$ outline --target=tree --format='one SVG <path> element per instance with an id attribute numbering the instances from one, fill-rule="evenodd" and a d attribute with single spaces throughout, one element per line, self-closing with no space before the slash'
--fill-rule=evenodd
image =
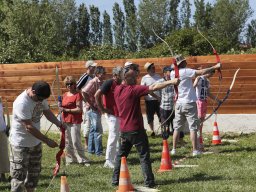
<path id="1" fill-rule="evenodd" d="M 178 12 L 178 8 L 180 1 L 181 0 L 170 0 L 170 11 L 169 26 L 169 30 L 172 32 L 180 28 L 179 16 Z"/>
<path id="2" fill-rule="evenodd" d="M 204 27 L 205 21 L 204 23 L 205 15 L 205 4 L 204 0 L 194 0 L 195 10 L 194 16 L 192 17 L 194 17 L 195 25 L 196 26 L 200 28 Z"/>
<path id="3" fill-rule="evenodd" d="M 184 28 L 190 28 L 190 24 L 191 12 L 191 5 L 189 1 L 190 0 L 183 0 L 182 3 L 180 13 L 181 11 L 181 26 Z"/>
<path id="4" fill-rule="evenodd" d="M 140 2 L 138 12 L 139 20 L 138 18 L 139 36 L 139 42 L 140 48 L 149 48 L 153 46 L 156 42 L 158 40 L 154 33 L 153 34 L 152 28 L 159 36 L 163 37 L 168 33 L 167 28 L 168 30 L 167 24 L 169 15 L 168 14 L 168 4 L 166 0 L 144 0 Z"/>
<path id="5" fill-rule="evenodd" d="M 256 46 L 256 19 L 255 19 L 251 21 L 249 25 L 248 23 L 247 31 L 247 35 L 246 33 L 247 39 L 247 44 L 249 44 L 253 47 L 255 48 Z"/>
<path id="6" fill-rule="evenodd" d="M 251 15 L 252 11 L 249 5 L 249 0 L 218 0 L 214 6 L 213 9 L 213 26 L 211 31 L 210 32 L 212 36 L 213 36 L 220 41 L 224 42 L 222 47 L 225 52 L 232 48 L 236 49 L 237 48 L 239 47 L 240 41 L 239 43 L 241 33 L 243 32 L 246 22 Z"/>
<path id="7" fill-rule="evenodd" d="M 124 14 L 121 9 L 118 3 L 115 3 L 113 7 L 113 17 L 114 23 L 113 27 L 115 42 L 116 47 L 119 48 L 124 48 L 125 35 L 125 21 Z"/>
<path id="8" fill-rule="evenodd" d="M 104 10 L 103 17 L 103 45 L 111 45 L 113 44 L 113 40 L 111 26 L 110 18 L 109 14 L 105 11 Z"/>
<path id="9" fill-rule="evenodd" d="M 91 29 L 90 36 L 90 40 L 93 45 L 101 45 L 102 43 L 102 23 L 100 21 L 100 13 L 99 8 L 93 5 L 91 6 L 90 7 L 90 21 Z"/>
<path id="10" fill-rule="evenodd" d="M 131 51 L 135 52 L 137 49 L 138 32 L 137 19 L 136 11 L 136 7 L 134 3 L 134 0 L 123 0 L 124 7 L 125 11 L 126 26 L 125 31 L 126 31 L 125 36 L 128 50 Z"/>
<path id="11" fill-rule="evenodd" d="M 77 24 L 78 36 L 79 50 L 85 49 L 85 48 L 89 47 L 90 43 L 89 44 L 89 39 L 90 21 L 90 17 L 87 9 L 85 4 L 83 3 L 79 6 L 78 11 L 78 20 Z"/>

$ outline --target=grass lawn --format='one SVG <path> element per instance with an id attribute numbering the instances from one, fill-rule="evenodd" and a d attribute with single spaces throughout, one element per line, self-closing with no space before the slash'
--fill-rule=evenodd
<path id="1" fill-rule="evenodd" d="M 199 157 L 191 157 L 191 144 L 188 136 L 185 136 L 187 143 L 185 146 L 177 149 L 177 155 L 172 156 L 172 160 L 178 160 L 184 157 L 188 157 L 180 164 L 195 165 L 199 167 L 187 168 L 173 168 L 172 172 L 158 173 L 157 171 L 160 166 L 162 147 L 162 138 L 149 138 L 150 141 L 152 165 L 158 190 L 167 192 L 172 191 L 199 191 L 216 192 L 252 191 L 256 191 L 256 184 L 255 180 L 256 176 L 256 147 L 255 143 L 256 139 L 256 134 L 237 136 L 225 135 L 221 138 L 232 141 L 236 140 L 237 142 L 224 141 L 221 146 L 211 146 L 211 135 L 205 135 L 205 142 L 206 150 L 214 152 L 213 154 L 203 155 Z M 65 168 L 70 189 L 71 192 L 96 192 L 107 191 L 111 192 L 117 189 L 111 186 L 112 169 L 103 168 L 104 160 L 104 156 L 98 158 L 92 155 L 88 157 L 93 161 L 90 167 L 85 167 L 77 165 L 70 165 Z M 51 149 L 44 145 L 41 175 L 37 191 L 45 191 L 49 185 L 52 177 L 52 171 L 55 164 L 55 155 L 58 149 Z M 131 177 L 132 184 L 136 186 L 143 186 L 143 178 L 137 153 L 134 147 L 127 161 L 129 170 Z M 64 172 L 64 167 L 62 164 L 60 172 L 47 191 L 54 192 L 60 191 L 60 175 Z M 0 191 L 9 191 L 10 183 L 0 183 Z M 106 146 L 107 135 L 103 136 L 103 145 Z M 50 136 L 57 139 L 58 135 L 52 134 Z"/>

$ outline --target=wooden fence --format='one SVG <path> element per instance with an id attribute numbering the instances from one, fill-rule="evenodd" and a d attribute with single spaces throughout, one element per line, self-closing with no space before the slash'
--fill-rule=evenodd
<path id="1" fill-rule="evenodd" d="M 14 100 L 19 94 L 38 80 L 45 80 L 51 85 L 53 94 L 48 100 L 51 106 L 52 105 L 56 104 L 55 100 L 57 93 L 57 86 L 55 82 L 56 77 L 55 72 L 56 65 L 59 69 L 59 77 L 61 85 L 61 91 L 65 92 L 65 87 L 62 83 L 66 75 L 72 75 L 78 79 L 85 71 L 84 65 L 85 61 L 69 61 L 65 62 L 55 62 L 37 63 L 15 64 L 0 64 L 0 95 L 2 98 L 3 102 L 8 102 L 9 111 L 12 111 L 12 104 Z M 237 78 L 231 93 L 228 99 L 221 107 L 218 111 L 218 113 L 227 114 L 238 114 L 236 113 L 253 114 L 256 112 L 256 55 L 220 55 L 223 66 L 222 72 L 223 78 L 221 82 L 219 82 L 217 72 L 211 80 L 212 93 L 216 95 L 218 93 L 219 99 L 222 99 L 225 95 L 231 83 L 234 74 L 237 69 L 240 68 Z M 140 78 L 147 73 L 142 66 L 148 61 L 155 63 L 157 73 L 162 75 L 162 68 L 167 65 L 171 65 L 171 58 L 148 58 L 144 59 L 128 59 L 138 64 L 139 64 L 141 69 Z M 193 68 L 204 67 L 208 67 L 215 64 L 215 56 L 198 56 L 194 57 L 187 57 L 188 67 Z M 100 65 L 105 66 L 107 73 L 107 78 L 111 78 L 111 71 L 114 66 L 122 66 L 128 60 L 122 59 L 116 60 L 101 60 L 95 61 Z M 213 102 L 209 101 L 209 107 L 208 112 L 212 111 Z M 144 112 L 144 102 L 141 102 L 143 110 Z"/>

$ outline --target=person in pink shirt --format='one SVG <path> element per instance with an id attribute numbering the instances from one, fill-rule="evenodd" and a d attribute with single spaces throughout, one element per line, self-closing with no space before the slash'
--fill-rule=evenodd
<path id="1" fill-rule="evenodd" d="M 94 96 L 96 92 L 102 84 L 105 77 L 106 71 L 105 73 L 105 68 L 101 66 L 97 66 L 95 70 L 95 76 L 86 86 L 82 91 L 86 101 L 87 101 L 86 106 L 87 110 L 87 114 L 89 118 L 90 126 L 89 130 L 90 129 L 88 141 L 88 152 L 92 154 L 95 154 L 99 156 L 102 155 L 103 151 L 102 140 L 102 135 L 103 131 L 101 121 L 101 113 Z"/>

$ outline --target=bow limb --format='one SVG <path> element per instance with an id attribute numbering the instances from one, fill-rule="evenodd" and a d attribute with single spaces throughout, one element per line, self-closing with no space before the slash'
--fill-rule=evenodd
<path id="1" fill-rule="evenodd" d="M 213 51 L 214 56 L 215 54 L 216 59 L 216 63 L 221 63 L 220 57 L 219 56 L 216 50 L 212 44 L 202 33 L 199 29 L 198 25 L 197 28 L 197 30 L 200 35 L 209 43 Z M 223 80 L 222 79 L 222 73 L 220 68 L 218 69 L 219 77 L 219 81 Z"/>
<path id="2" fill-rule="evenodd" d="M 176 59 L 174 57 L 174 53 L 170 45 L 162 38 L 157 34 L 153 28 L 152 29 L 152 30 L 155 36 L 161 40 L 162 42 L 166 44 L 170 52 L 172 57 L 172 61 L 174 65 L 175 77 L 175 78 L 179 78 L 179 71 Z M 174 87 L 176 95 L 175 96 L 175 102 L 178 98 L 178 87 L 176 84 Z"/>
<path id="3" fill-rule="evenodd" d="M 231 84 L 228 90 L 227 91 L 226 95 L 225 96 L 222 100 L 223 101 L 220 101 L 218 105 L 216 106 L 218 107 L 215 107 L 212 113 L 207 117 L 206 117 L 202 123 L 207 120 L 214 114 L 216 114 L 217 111 L 220 107 L 228 98 L 233 87 L 238 73 L 240 69 L 241 68 L 238 68 L 235 73 L 232 80 Z"/>

